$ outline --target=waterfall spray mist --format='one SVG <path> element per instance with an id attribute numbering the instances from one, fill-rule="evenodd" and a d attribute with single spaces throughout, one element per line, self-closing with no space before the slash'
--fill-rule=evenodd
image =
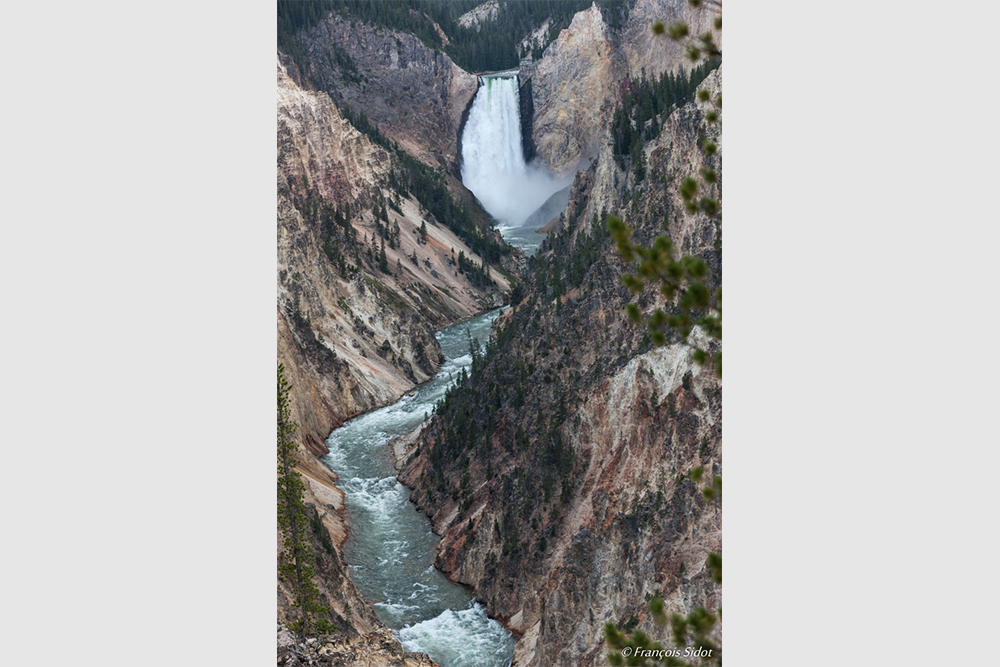
<path id="1" fill-rule="evenodd" d="M 462 181 L 476 196 L 485 209 L 500 223 L 501 230 L 519 226 L 553 194 L 572 183 L 573 175 L 556 180 L 545 167 L 535 162 L 527 165 L 524 160 L 521 139 L 518 81 L 516 77 L 491 77 L 480 77 L 481 84 L 470 110 L 462 138 Z"/>

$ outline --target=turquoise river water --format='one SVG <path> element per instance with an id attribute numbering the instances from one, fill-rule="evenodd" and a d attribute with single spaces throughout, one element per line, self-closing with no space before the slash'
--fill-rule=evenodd
<path id="1" fill-rule="evenodd" d="M 419 426 L 463 369 L 471 365 L 466 331 L 484 343 L 500 308 L 441 330 L 437 337 L 446 360 L 436 377 L 396 403 L 352 419 L 333 432 L 327 441 L 331 453 L 323 461 L 342 478 L 338 485 L 345 493 L 351 531 L 344 550 L 352 579 L 380 617 L 393 630 L 407 650 L 425 652 L 442 667 L 508 667 L 513 656 L 514 638 L 500 623 L 487 617 L 484 609 L 467 589 L 451 582 L 432 566 L 438 541 L 427 518 L 408 501 L 409 491 L 397 481 L 388 441 Z"/>

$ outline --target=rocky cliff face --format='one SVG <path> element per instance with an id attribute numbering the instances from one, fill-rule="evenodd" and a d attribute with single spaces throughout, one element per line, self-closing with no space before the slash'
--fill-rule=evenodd
<path id="1" fill-rule="evenodd" d="M 694 35 L 708 31 L 716 14 L 711 8 L 694 9 L 684 0 L 636 0 L 622 29 L 612 30 L 597 5 L 577 14 L 571 23 L 545 51 L 543 57 L 534 65 L 533 90 L 535 114 L 533 136 L 539 155 L 552 171 L 562 175 L 572 173 L 583 158 L 595 156 L 605 142 L 604 130 L 611 115 L 624 79 L 639 77 L 644 70 L 646 77 L 657 77 L 664 71 L 675 72 L 679 66 L 686 69 L 690 66 L 682 48 L 667 38 L 655 36 L 651 31 L 651 24 L 658 19 L 668 25 L 677 21 L 687 21 Z"/>
<path id="2" fill-rule="evenodd" d="M 307 480 L 305 499 L 317 522 L 313 542 L 321 600 L 331 608 L 330 619 L 341 628 L 340 640 L 385 630 L 349 578 L 340 548 L 348 532 L 342 516 L 344 494 L 336 488 L 336 476 L 314 457 L 328 453 L 323 441 L 335 427 L 354 414 L 387 404 L 435 373 L 441 358 L 434 329 L 499 304 L 510 287 L 499 272 L 494 273 L 495 286 L 476 287 L 456 268 L 455 254 L 462 252 L 476 263 L 483 261 L 455 233 L 437 222 L 413 196 L 392 185 L 392 175 L 402 172 L 397 156 L 368 139 L 343 118 L 327 94 L 303 90 L 289 72 L 290 62 L 280 57 L 277 64 L 277 308 L 278 358 L 292 387 L 290 397 L 293 420 L 299 424 L 298 472 Z M 285 621 L 289 612 L 289 592 L 278 582 L 278 617 Z M 363 663 L 406 665 L 397 641 L 399 661 Z"/>
<path id="3" fill-rule="evenodd" d="M 298 36 L 309 61 L 307 75 L 319 88 L 328 92 L 340 103 L 347 103 L 356 112 L 362 112 L 384 132 L 408 152 L 424 162 L 457 170 L 459 152 L 458 139 L 462 115 L 477 91 L 477 78 L 458 67 L 448 56 L 428 48 L 415 36 L 372 26 L 359 21 L 348 21 L 334 14 Z"/>
<path id="4" fill-rule="evenodd" d="M 636 625 L 660 640 L 666 637 L 648 618 L 646 596 L 662 594 L 669 612 L 686 613 L 700 605 L 721 607 L 721 592 L 704 566 L 707 553 L 721 550 L 721 507 L 704 499 L 686 473 L 701 465 L 709 477 L 721 474 L 721 380 L 692 362 L 689 347 L 676 340 L 662 348 L 652 347 L 642 328 L 626 322 L 622 308 L 632 297 L 619 281 L 626 269 L 603 228 L 603 211 L 620 213 L 633 228 L 635 239 L 647 244 L 665 228 L 683 252 L 704 258 L 719 281 L 721 227 L 708 217 L 684 215 L 677 189 L 680 179 L 708 165 L 721 170 L 721 157 L 706 159 L 697 147 L 702 136 L 720 141 L 717 129 L 704 122 L 702 109 L 692 102 L 666 118 L 661 136 L 646 146 L 650 176 L 640 184 L 616 166 L 606 146 L 593 165 L 576 178 L 561 231 L 549 238 L 528 272 L 528 293 L 503 318 L 496 339 L 466 385 L 450 397 L 401 464 L 401 481 L 416 489 L 412 498 L 429 516 L 442 539 L 436 564 L 454 580 L 472 585 L 489 610 L 522 635 L 515 652 L 515 666 L 605 665 L 602 625 L 607 622 Z M 666 305 L 652 292 L 637 299 L 645 313 Z M 713 93 L 721 91 L 721 71 L 704 83 Z"/>
<path id="5" fill-rule="evenodd" d="M 638 76 L 644 69 L 648 77 L 658 76 L 665 71 L 675 72 L 679 66 L 687 69 L 691 66 L 683 47 L 665 37 L 653 35 L 650 27 L 657 19 L 668 25 L 680 21 L 687 23 L 693 36 L 712 31 L 714 18 L 720 14 L 706 2 L 701 8 L 693 8 L 687 0 L 637 0 L 630 11 L 629 20 L 621 38 L 621 45 L 632 76 Z M 716 41 L 721 48 L 721 31 L 715 31 Z"/>
<path id="6" fill-rule="evenodd" d="M 578 13 L 571 23 L 545 51 L 542 59 L 536 63 L 532 89 L 535 114 L 533 136 L 537 151 L 551 171 L 562 176 L 571 173 L 582 158 L 596 153 L 603 136 L 603 130 L 611 111 L 609 102 L 626 70 L 621 53 L 613 47 L 613 37 L 597 6 L 593 5 L 590 9 Z"/>
<path id="7" fill-rule="evenodd" d="M 522 75 L 518 77 L 524 82 L 519 84 L 518 96 L 521 128 L 521 140 L 523 156 L 526 163 L 530 163 L 535 156 L 536 151 L 533 139 L 534 105 L 532 91 L 532 82 L 531 78 L 524 79 Z"/>
<path id="8" fill-rule="evenodd" d="M 386 184 L 387 175 L 399 167 L 391 153 L 370 141 L 345 120 L 327 95 L 300 89 L 278 63 L 278 350 L 293 386 L 293 417 L 299 422 L 306 445 L 317 452 L 328 433 L 344 419 L 387 403 L 435 373 L 440 353 L 433 330 L 498 303 L 509 286 L 501 274 L 493 275 L 497 285 L 482 289 L 474 287 L 464 274 L 457 274 L 453 255 L 462 252 L 478 263 L 482 260 L 459 237 L 424 213 L 420 203 L 393 192 Z M 391 230 L 397 224 L 399 231 L 395 249 L 381 236 L 379 228 Z M 378 267 L 381 250 L 385 250 L 387 273 Z M 426 228 L 427 242 L 421 243 L 420 227 Z"/>

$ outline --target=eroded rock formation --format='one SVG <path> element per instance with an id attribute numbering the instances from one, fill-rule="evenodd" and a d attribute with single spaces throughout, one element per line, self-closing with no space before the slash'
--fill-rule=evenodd
<path id="1" fill-rule="evenodd" d="M 652 23 L 658 19 L 668 25 L 678 21 L 687 21 L 694 35 L 710 30 L 716 12 L 711 7 L 693 8 L 684 0 L 638 0 L 631 9 L 624 27 L 612 31 L 596 4 L 575 16 L 572 22 L 545 51 L 543 57 L 534 64 L 533 91 L 535 114 L 533 136 L 538 154 L 551 170 L 562 175 L 571 173 L 586 158 L 595 156 L 605 142 L 604 130 L 617 102 L 622 82 L 627 77 L 657 77 L 665 71 L 676 72 L 679 66 L 685 69 L 691 67 L 681 46 L 664 37 L 654 35 L 651 30 Z"/>
<path id="2" fill-rule="evenodd" d="M 629 20 L 622 37 L 621 44 L 631 76 L 637 76 L 644 70 L 649 77 L 659 76 L 664 71 L 676 72 L 678 67 L 689 68 L 690 63 L 682 46 L 663 36 L 655 36 L 650 28 L 657 19 L 668 25 L 679 21 L 688 24 L 691 35 L 699 35 L 712 30 L 714 18 L 720 14 L 707 2 L 700 8 L 693 8 L 687 0 L 637 0 L 630 11 Z M 721 47 L 721 31 L 714 31 L 717 44 Z"/>
<path id="3" fill-rule="evenodd" d="M 633 174 L 619 170 L 606 146 L 589 169 L 577 174 L 562 230 L 547 241 L 528 274 L 529 292 L 501 321 L 494 353 L 463 390 L 470 398 L 454 396 L 413 447 L 402 447 L 401 481 L 416 489 L 412 499 L 428 514 L 442 539 L 436 564 L 454 580 L 472 585 L 489 610 L 521 634 L 513 661 L 516 666 L 605 665 L 602 627 L 607 622 L 636 624 L 657 638 L 666 634 L 652 624 L 646 609 L 647 595 L 663 595 L 668 612 L 687 613 L 697 606 L 721 607 L 721 588 L 712 581 L 704 563 L 708 552 L 721 551 L 721 507 L 706 500 L 686 474 L 702 465 L 708 478 L 721 474 L 721 382 L 711 370 L 693 363 L 690 347 L 676 340 L 659 349 L 624 317 L 623 307 L 632 297 L 619 281 L 626 268 L 603 229 L 601 211 L 619 213 L 634 229 L 634 239 L 647 244 L 665 228 L 681 251 L 705 259 L 716 282 L 721 280 L 720 223 L 703 215 L 685 215 L 677 189 L 680 179 L 707 165 L 721 171 L 721 155 L 706 159 L 697 146 L 702 137 L 721 143 L 717 128 L 703 121 L 703 109 L 693 102 L 667 116 L 661 136 L 646 146 L 650 176 L 638 185 Z M 637 300 L 645 313 L 666 305 L 653 291 Z M 721 71 L 715 71 L 703 85 L 715 94 L 721 90 Z"/>
<path id="4" fill-rule="evenodd" d="M 459 154 L 458 137 L 462 115 L 477 91 L 477 78 L 461 69 L 446 55 L 429 48 L 413 35 L 376 27 L 359 21 L 350 21 L 333 14 L 314 27 L 301 33 L 299 39 L 305 48 L 309 63 L 307 75 L 319 89 L 326 90 L 340 103 L 346 103 L 356 112 L 362 112 L 386 134 L 412 155 L 426 163 L 453 169 L 457 167 Z"/>
<path id="5" fill-rule="evenodd" d="M 569 27 L 561 32 L 556 40 L 546 48 L 543 58 L 536 63 L 532 87 L 535 114 L 533 136 L 537 151 L 551 171 L 561 176 L 572 173 L 581 159 L 596 153 L 603 135 L 604 127 L 611 113 L 610 102 L 625 71 L 624 62 L 620 53 L 613 48 L 613 38 L 597 6 L 577 14 Z"/>
<path id="6" fill-rule="evenodd" d="M 277 306 L 278 358 L 290 383 L 291 418 L 299 424 L 298 471 L 306 480 L 305 501 L 318 525 L 312 538 L 321 601 L 330 607 L 330 620 L 339 627 L 338 639 L 387 632 L 351 581 L 340 550 L 348 532 L 343 517 L 344 494 L 336 487 L 336 476 L 315 458 L 328 452 L 323 441 L 334 428 L 353 415 L 389 403 L 436 372 L 441 356 L 434 329 L 500 303 L 510 286 L 497 271 L 493 287 L 477 288 L 455 267 L 455 254 L 462 252 L 476 263 L 482 260 L 454 232 L 433 218 L 417 200 L 390 187 L 390 173 L 401 170 L 396 156 L 356 130 L 340 113 L 327 94 L 303 89 L 296 81 L 307 83 L 279 53 L 277 68 Z M 284 584 L 278 583 L 278 620 L 288 618 L 290 594 Z M 413 664 L 389 633 L 400 660 L 365 664 Z M 355 639 L 351 656 L 368 640 Z M 279 562 L 282 536 L 278 535 Z"/>
<path id="7" fill-rule="evenodd" d="M 426 654 L 404 651 L 389 629 L 384 627 L 364 635 L 357 635 L 333 641 L 321 642 L 315 640 L 307 643 L 305 647 L 296 647 L 294 636 L 280 621 L 277 628 L 277 664 L 282 667 L 304 667 L 308 665 L 316 665 L 322 667 L 439 667 Z"/>
<path id="8" fill-rule="evenodd" d="M 495 20 L 500 12 L 500 5 L 499 0 L 488 0 L 488 1 L 476 7 L 462 15 L 457 19 L 457 23 L 461 26 L 467 28 L 475 28 L 478 30 L 483 23 Z"/>

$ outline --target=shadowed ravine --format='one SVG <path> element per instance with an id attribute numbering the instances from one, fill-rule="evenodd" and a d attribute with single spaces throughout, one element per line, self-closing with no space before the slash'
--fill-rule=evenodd
<path id="1" fill-rule="evenodd" d="M 327 441 L 331 453 L 323 461 L 341 477 L 340 486 L 346 495 L 351 531 L 345 552 L 353 581 L 373 606 L 380 618 L 393 629 L 407 650 L 425 652 L 442 667 L 505 667 L 510 664 L 515 640 L 499 622 L 489 619 L 468 590 L 451 582 L 432 566 L 438 541 L 428 521 L 408 500 L 409 492 L 396 478 L 388 441 L 418 427 L 462 370 L 472 365 L 466 330 L 483 343 L 500 310 L 495 310 L 443 329 L 437 336 L 446 361 L 435 378 L 392 405 L 359 416 L 333 432 Z"/>

